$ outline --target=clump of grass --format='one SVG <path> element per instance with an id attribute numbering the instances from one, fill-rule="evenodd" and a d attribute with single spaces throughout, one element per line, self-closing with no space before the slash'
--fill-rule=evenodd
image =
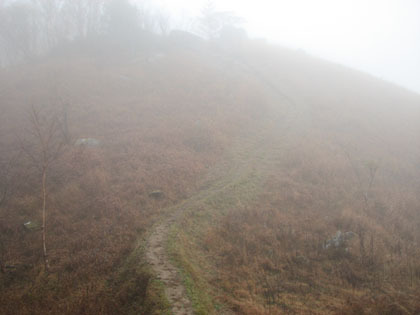
<path id="1" fill-rule="evenodd" d="M 48 217 L 48 236 L 50 272 L 47 276 L 40 271 L 39 231 L 24 230 L 23 224 L 29 221 L 41 221 L 39 215 L 40 203 L 37 182 L 39 177 L 26 158 L 18 159 L 16 167 L 5 176 L 0 176 L 0 302 L 5 312 L 25 314 L 32 312 L 74 314 L 86 312 L 101 314 L 114 314 L 130 305 L 139 310 L 143 300 L 151 311 L 155 305 L 162 312 L 166 309 L 159 286 L 148 269 L 138 269 L 134 262 L 123 272 L 115 273 L 131 253 L 137 239 L 143 237 L 166 208 L 176 204 L 198 190 L 201 179 L 215 163 L 221 160 L 234 137 L 253 120 L 254 103 L 262 99 L 246 76 L 228 78 L 220 75 L 218 68 L 208 66 L 209 59 L 200 54 L 168 51 L 161 71 L 137 64 L 104 65 L 99 71 L 96 61 L 79 56 L 47 58 L 38 63 L 0 72 L 0 83 L 2 87 L 0 125 L 0 168 L 3 175 L 3 158 L 13 160 L 9 153 L 20 150 L 15 138 L 28 126 L 24 116 L 27 99 L 32 100 L 48 112 L 56 113 L 61 118 L 61 105 L 56 100 L 65 98 L 67 132 L 75 141 L 68 141 L 66 153 L 51 169 L 48 185 L 49 190 L 48 201 L 51 210 Z M 94 147 L 75 147 L 77 138 L 97 138 L 102 145 Z M 116 72 L 131 77 L 133 84 L 116 84 Z M 163 198 L 151 198 L 150 193 L 161 190 Z M 65 82 L 66 97 L 61 95 L 62 87 L 58 81 Z M 178 74 L 189 68 L 183 80 L 178 80 Z M 60 80 L 50 79 L 53 72 Z M 17 91 L 13 86 L 21 86 L 21 91 Z"/>

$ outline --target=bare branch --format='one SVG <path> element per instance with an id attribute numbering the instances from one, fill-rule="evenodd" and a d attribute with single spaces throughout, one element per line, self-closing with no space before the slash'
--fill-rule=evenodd
<path id="1" fill-rule="evenodd" d="M 47 177 L 51 164 L 58 159 L 63 151 L 65 140 L 60 133 L 60 123 L 56 114 L 48 115 L 41 113 L 41 111 L 33 106 L 32 105 L 29 114 L 30 131 L 29 134 L 31 137 L 30 141 L 21 141 L 21 145 L 22 149 L 38 169 L 41 173 L 42 210 L 42 244 L 44 261 L 46 270 L 49 271 L 49 261 L 46 243 L 47 227 L 46 221 L 47 215 Z"/>

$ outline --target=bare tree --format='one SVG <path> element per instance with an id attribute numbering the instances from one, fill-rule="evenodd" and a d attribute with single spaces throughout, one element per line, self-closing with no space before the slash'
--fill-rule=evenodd
<path id="1" fill-rule="evenodd" d="M 29 4 L 14 3 L 3 7 L 0 13 L 0 41 L 3 51 L 2 53 L 7 60 L 7 63 L 26 60 L 39 52 L 39 34 L 37 26 L 37 16 L 33 7 Z"/>
<path id="2" fill-rule="evenodd" d="M 169 34 L 171 27 L 171 19 L 170 15 L 163 12 L 163 11 L 159 11 L 155 13 L 154 18 L 156 22 L 156 26 L 157 32 L 161 34 L 161 35 L 165 35 L 165 36 Z"/>
<path id="3" fill-rule="evenodd" d="M 364 204 L 364 210 L 367 210 L 369 203 L 371 190 L 379 167 L 379 162 L 373 160 L 363 161 L 363 167 L 359 166 L 357 162 L 352 158 L 349 152 L 344 149 L 345 156 L 346 156 L 356 177 L 357 181 L 358 187 L 362 195 Z"/>
<path id="4" fill-rule="evenodd" d="M 208 1 L 207 3 L 201 11 L 201 15 L 198 21 L 199 23 L 199 31 L 205 38 L 210 39 L 214 39 L 219 37 L 221 32 L 224 28 L 229 26 L 232 27 L 236 26 L 242 23 L 243 21 L 240 17 L 236 16 L 233 12 L 227 11 L 220 11 L 215 8 L 213 1 Z"/>
<path id="5" fill-rule="evenodd" d="M 73 0 L 71 1 L 66 1 L 63 6 L 62 13 L 63 11 L 63 18 L 66 22 L 66 28 L 68 29 L 68 33 L 69 39 L 84 38 L 90 35 L 99 34 L 101 25 L 101 17 L 103 9 L 104 4 L 104 0 Z"/>
<path id="6" fill-rule="evenodd" d="M 127 40 L 132 39 L 131 36 L 137 32 L 140 27 L 139 14 L 139 9 L 135 5 L 131 4 L 128 0 L 110 0 L 107 4 L 104 9 L 103 23 L 104 25 L 105 33 L 117 39 Z"/>
<path id="7" fill-rule="evenodd" d="M 47 49 L 48 50 L 52 48 L 61 40 L 62 40 L 64 35 L 63 32 L 67 32 L 63 26 L 62 16 L 61 15 L 64 4 L 67 0 L 32 0 L 34 7 L 38 10 L 40 17 L 39 22 L 39 26 L 42 31 L 43 38 Z"/>
<path id="8" fill-rule="evenodd" d="M 6 66 L 12 63 L 19 63 L 35 56 L 43 54 L 64 43 L 90 36 L 97 36 L 101 34 L 106 34 L 111 42 L 126 45 L 130 44 L 133 40 L 141 40 L 146 31 L 167 34 L 170 28 L 170 17 L 164 14 L 162 10 L 156 10 L 144 0 L 138 0 L 135 4 L 128 0 L 40 0 L 10 1 L 0 0 L 0 66 Z"/>
<path id="9" fill-rule="evenodd" d="M 64 146 L 64 142 L 60 128 L 59 120 L 56 115 L 48 115 L 42 114 L 40 110 L 32 106 L 29 115 L 30 128 L 29 128 L 28 132 L 30 139 L 22 143 L 22 149 L 30 159 L 35 167 L 40 171 L 41 177 L 42 212 L 42 244 L 44 261 L 46 270 L 49 271 L 49 263 L 46 243 L 47 229 L 47 178 L 51 165 L 59 158 L 63 151 Z"/>

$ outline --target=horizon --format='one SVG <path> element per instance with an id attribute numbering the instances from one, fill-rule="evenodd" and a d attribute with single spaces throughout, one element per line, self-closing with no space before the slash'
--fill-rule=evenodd
<path id="1" fill-rule="evenodd" d="M 294 49 L 303 50 L 311 55 L 362 71 L 420 94 L 420 23 L 420 2 L 413 0 L 389 0 L 385 1 L 373 0 L 367 2 L 362 0 L 337 2 L 332 0 L 322 0 L 315 3 L 308 0 L 275 3 L 266 0 L 255 2 L 240 2 L 236 0 L 212 1 L 216 10 L 231 11 L 245 20 L 242 26 L 248 33 L 251 38 L 263 38 L 273 44 L 277 44 Z M 178 20 L 191 19 L 198 16 L 202 8 L 208 1 L 177 0 L 179 1 L 157 0 L 156 3 L 170 14 L 173 19 Z"/>

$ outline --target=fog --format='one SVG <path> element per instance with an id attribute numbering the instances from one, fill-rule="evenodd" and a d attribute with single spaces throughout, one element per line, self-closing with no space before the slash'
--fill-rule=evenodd
<path id="1" fill-rule="evenodd" d="M 244 26 L 251 36 L 266 38 L 272 42 L 304 50 L 311 54 L 367 72 L 375 76 L 395 83 L 420 93 L 420 2 L 416 0 L 345 0 L 341 1 L 329 0 L 313 1 L 309 0 L 283 1 L 271 1 L 267 0 L 253 1 L 226 0 L 213 2 L 216 8 L 233 11 L 245 19 Z M 207 1 L 192 1 L 184 0 L 178 1 L 158 0 L 161 6 L 183 18 L 190 17 L 198 14 Z"/>
<path id="2" fill-rule="evenodd" d="M 121 314 L 232 314 L 247 315 L 290 314 L 420 314 L 420 136 L 419 1 L 360 1 L 304 0 L 272 2 L 115 0 L 0 0 L 0 313 L 5 315 L 62 314 L 110 315 Z"/>

